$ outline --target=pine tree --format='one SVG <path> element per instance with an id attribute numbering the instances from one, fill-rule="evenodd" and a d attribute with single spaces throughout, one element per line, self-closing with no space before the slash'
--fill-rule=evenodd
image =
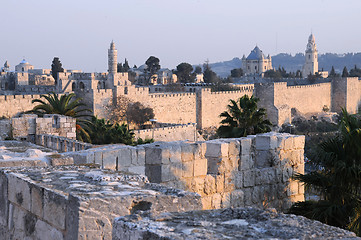
<path id="1" fill-rule="evenodd" d="M 330 77 L 336 77 L 336 73 L 334 67 L 335 66 L 332 66 L 329 76 Z"/>
<path id="2" fill-rule="evenodd" d="M 128 72 L 129 68 L 130 69 L 127 59 L 125 57 L 125 61 L 123 65 L 123 72 Z"/>
<path id="3" fill-rule="evenodd" d="M 53 59 L 51 67 L 53 79 L 54 78 L 57 82 L 58 78 L 58 72 L 64 72 L 64 68 L 63 70 L 62 65 L 58 57 L 54 57 L 54 59 Z"/>
<path id="4" fill-rule="evenodd" d="M 349 73 L 348 75 L 348 71 L 346 67 L 346 66 L 343 68 L 342 77 L 348 77 Z"/>

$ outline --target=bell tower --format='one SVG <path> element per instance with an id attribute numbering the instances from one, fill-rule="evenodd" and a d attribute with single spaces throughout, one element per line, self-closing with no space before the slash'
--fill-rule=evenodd
<path id="1" fill-rule="evenodd" d="M 313 75 L 318 72 L 318 53 L 315 41 L 315 38 L 313 34 L 311 32 L 311 35 L 309 37 L 308 42 L 305 53 L 305 63 L 302 70 L 302 74 L 304 78 L 307 78 L 308 75 Z"/>
<path id="2" fill-rule="evenodd" d="M 112 41 L 110 45 L 110 49 L 108 49 L 108 73 L 111 74 L 116 74 L 117 72 L 117 50 L 113 41 Z"/>

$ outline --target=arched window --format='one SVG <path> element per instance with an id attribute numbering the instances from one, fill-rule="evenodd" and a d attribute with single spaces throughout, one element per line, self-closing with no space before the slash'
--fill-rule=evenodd
<path id="1" fill-rule="evenodd" d="M 80 90 L 84 90 L 85 88 L 85 86 L 83 82 L 80 82 L 79 86 Z"/>
<path id="2" fill-rule="evenodd" d="M 72 90 L 73 92 L 76 88 L 76 83 L 74 81 L 72 84 Z"/>
<path id="3" fill-rule="evenodd" d="M 97 85 L 97 89 L 101 89 L 102 87 L 100 80 Z"/>

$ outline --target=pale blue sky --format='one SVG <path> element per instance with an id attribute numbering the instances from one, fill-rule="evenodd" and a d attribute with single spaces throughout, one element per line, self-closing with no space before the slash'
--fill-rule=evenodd
<path id="1" fill-rule="evenodd" d="M 331 52 L 339 53 L 354 52 L 361 52 L 361 0 L 254 0 L 250 1 L 232 0 L 185 0 L 181 1 L 169 0 L 67 0 L 59 1 L 47 0 L 1 0 L 0 20 L 1 24 L 0 43 L 0 61 L 1 67 L 7 58 L 13 69 L 24 57 L 37 68 L 49 68 L 54 55 L 60 57 L 64 68 L 103 72 L 107 70 L 107 50 L 112 39 L 114 40 L 118 51 L 118 61 L 124 61 L 125 56 L 131 65 L 142 65 L 151 54 L 160 58 L 162 67 L 174 68 L 178 64 L 185 61 L 194 64 L 203 63 L 207 58 L 211 62 L 223 61 L 249 54 L 256 44 L 267 54 L 304 52 L 309 34 L 312 29 L 320 53 Z"/>

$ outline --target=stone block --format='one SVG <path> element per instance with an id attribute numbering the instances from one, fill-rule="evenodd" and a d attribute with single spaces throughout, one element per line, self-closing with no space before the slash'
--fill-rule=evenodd
<path id="1" fill-rule="evenodd" d="M 230 208 L 231 206 L 231 193 L 229 192 L 225 192 L 227 193 L 221 193 L 221 208 Z"/>
<path id="2" fill-rule="evenodd" d="M 301 202 L 305 201 L 304 195 L 302 194 L 298 195 L 294 195 L 290 197 L 291 202 L 293 203 L 297 202 Z"/>
<path id="3" fill-rule="evenodd" d="M 12 173 L 8 174 L 8 189 L 12 189 L 8 193 L 9 201 L 19 205 L 25 209 L 29 211 L 31 211 L 31 203 L 30 184 L 24 179 L 23 179 L 21 174 L 16 174 Z"/>
<path id="4" fill-rule="evenodd" d="M 207 167 L 208 161 L 209 160 L 202 158 L 204 159 L 196 159 L 194 162 L 194 175 L 195 177 L 200 176 L 202 176 L 207 175 L 208 165 Z"/>
<path id="5" fill-rule="evenodd" d="M 26 215 L 26 211 L 15 205 L 11 204 L 10 203 L 9 210 L 9 230 L 13 233 L 12 235 L 12 239 L 25 239 L 25 226 L 26 222 L 25 219 Z"/>
<path id="6" fill-rule="evenodd" d="M 305 136 L 301 135 L 295 135 L 293 136 L 294 148 L 297 149 L 304 149 L 305 141 Z"/>
<path id="7" fill-rule="evenodd" d="M 9 205 L 8 198 L 8 180 L 6 176 L 3 172 L 0 172 L 0 214 L 0 226 L 5 226 L 7 225 L 8 215 L 8 203 Z"/>
<path id="8" fill-rule="evenodd" d="M 244 207 L 244 192 L 241 190 L 235 190 L 230 193 L 231 205 L 233 207 Z"/>
<path id="9" fill-rule="evenodd" d="M 263 151 L 272 149 L 276 149 L 278 145 L 278 141 L 277 136 L 273 133 L 266 133 L 264 134 L 260 134 L 256 136 L 255 142 L 256 150 L 260 150 Z"/>
<path id="10" fill-rule="evenodd" d="M 243 171 L 243 186 L 246 187 L 251 187 L 255 186 L 255 171 L 253 170 L 245 170 L 247 171 Z"/>
<path id="11" fill-rule="evenodd" d="M 35 239 L 42 240 L 50 240 L 48 239 L 55 240 L 63 240 L 64 238 L 62 233 L 58 230 L 52 226 L 51 226 L 45 222 L 40 220 L 37 220 L 35 226 L 35 230 L 34 235 Z"/>
<path id="12" fill-rule="evenodd" d="M 183 166 L 182 169 L 182 177 L 193 177 L 194 175 L 194 162 L 183 162 L 182 165 Z"/>
<path id="13" fill-rule="evenodd" d="M 298 193 L 300 194 L 304 194 L 305 193 L 305 189 L 303 188 L 305 188 L 304 183 L 300 182 L 298 182 Z"/>
<path id="14" fill-rule="evenodd" d="M 150 147 L 145 147 L 145 160 L 146 164 L 152 164 L 150 165 L 161 164 L 169 164 L 169 149 L 168 149 L 164 147 L 155 146 L 157 147 L 152 146 Z"/>
<path id="15" fill-rule="evenodd" d="M 221 206 L 222 202 L 222 195 L 219 193 L 217 193 L 213 195 L 212 198 L 212 209 L 217 209 L 221 208 L 222 204 Z"/>
<path id="16" fill-rule="evenodd" d="M 212 208 L 212 196 L 206 196 L 201 198 L 202 206 L 203 210 L 213 209 Z"/>
<path id="17" fill-rule="evenodd" d="M 44 197 L 44 189 L 36 185 L 32 185 L 31 188 L 31 212 L 41 218 L 43 217 L 43 209 L 44 205 L 43 201 Z"/>
<path id="18" fill-rule="evenodd" d="M 65 230 L 65 223 L 66 213 L 67 199 L 65 196 L 61 195 L 58 193 L 45 189 L 44 192 L 44 209 L 43 213 L 44 219 L 52 225 L 57 227 L 62 230 Z"/>
<path id="19" fill-rule="evenodd" d="M 137 154 L 137 161 L 139 166 L 144 166 L 145 164 L 145 148 L 141 146 L 137 146 L 136 148 Z"/>
<path id="20" fill-rule="evenodd" d="M 216 140 L 212 141 L 210 141 L 206 142 L 207 146 L 207 148 L 205 156 L 208 158 L 208 157 L 213 158 L 226 157 L 228 156 L 229 148 L 229 143 Z"/>
<path id="21" fill-rule="evenodd" d="M 239 140 L 233 139 L 235 140 L 229 141 L 229 150 L 228 154 L 230 157 L 233 156 L 239 157 L 241 150 L 240 144 Z"/>
<path id="22" fill-rule="evenodd" d="M 131 166 L 132 164 L 132 157 L 134 157 L 132 151 L 130 147 L 121 147 L 123 148 L 116 149 L 113 154 L 118 158 L 118 169 L 126 168 Z M 104 157 L 103 158 L 104 160 Z"/>
<path id="23" fill-rule="evenodd" d="M 194 161 L 195 158 L 194 153 L 194 146 L 188 143 L 182 143 L 181 146 L 181 161 L 184 162 Z"/>
<path id="24" fill-rule="evenodd" d="M 262 196 L 263 198 L 262 191 L 262 186 L 257 186 L 253 187 L 251 195 L 252 197 L 252 203 L 254 204 L 258 204 L 263 202 L 262 199 L 263 201 Z"/>
<path id="25" fill-rule="evenodd" d="M 102 153 L 101 149 L 97 150 L 95 150 L 94 153 L 94 164 L 99 164 L 97 165 L 103 166 L 103 151 Z"/>
<path id="26" fill-rule="evenodd" d="M 234 184 L 236 189 L 239 189 L 243 188 L 243 172 L 239 171 L 238 172 L 234 172 L 233 174 L 233 178 Z"/>
<path id="27" fill-rule="evenodd" d="M 216 175 L 215 177 L 216 183 L 215 181 L 216 185 L 216 192 L 220 193 L 224 192 L 225 179 L 224 175 Z"/>
<path id="28" fill-rule="evenodd" d="M 298 190 L 299 188 L 298 181 L 290 181 L 290 182 L 287 189 L 287 196 L 297 195 L 299 194 Z"/>
<path id="29" fill-rule="evenodd" d="M 181 145 L 178 143 L 174 143 L 176 144 L 171 144 L 170 147 L 170 154 L 169 159 L 171 163 L 178 163 L 182 162 L 182 152 Z"/>
<path id="30" fill-rule="evenodd" d="M 260 151 L 256 151 L 255 158 L 255 167 L 258 168 L 265 168 L 270 167 L 272 166 L 273 158 L 277 157 L 270 151 L 268 150 L 258 150 Z"/>
<path id="31" fill-rule="evenodd" d="M 207 175 L 205 178 L 204 185 L 204 192 L 206 195 L 210 195 L 216 192 L 215 177 L 211 175 Z"/>
<path id="32" fill-rule="evenodd" d="M 175 175 L 172 170 L 173 170 L 171 166 L 171 165 L 167 164 L 169 165 L 162 165 L 161 168 L 161 182 L 166 182 L 173 181 L 177 179 Z"/>
<path id="33" fill-rule="evenodd" d="M 143 175 L 145 175 L 145 166 L 132 166 L 128 168 L 128 171 L 132 173 Z"/>
<path id="34" fill-rule="evenodd" d="M 292 167 L 286 167 L 283 169 L 282 176 L 282 182 L 285 183 L 289 182 L 291 177 L 293 173 L 293 171 Z"/>
<path id="35" fill-rule="evenodd" d="M 254 137 L 252 137 L 248 136 L 248 137 L 241 138 L 239 139 L 240 145 L 240 154 L 243 155 L 247 155 L 251 154 L 252 140 L 253 142 Z"/>
<path id="36" fill-rule="evenodd" d="M 202 196 L 204 196 L 205 195 L 204 190 L 204 184 L 205 178 L 203 177 L 196 177 L 192 179 L 191 186 L 191 191 L 194 192 L 195 192 L 201 195 Z"/>
<path id="37" fill-rule="evenodd" d="M 57 155 L 48 158 L 50 162 L 51 165 L 54 166 L 68 165 L 72 165 L 74 164 L 74 160 L 73 157 L 65 156 L 55 156 Z M 78 162 L 77 164 L 82 164 Z M 86 163 L 88 162 L 83 162 Z"/>
<path id="38" fill-rule="evenodd" d="M 266 168 L 262 169 L 256 169 L 255 172 L 255 184 L 258 185 L 271 184 L 277 182 L 276 178 L 275 169 L 276 168 Z"/>
<path id="39" fill-rule="evenodd" d="M 145 169 L 145 173 L 148 178 L 150 182 L 155 183 L 161 183 L 161 166 L 159 165 L 146 165 Z"/>
<path id="40" fill-rule="evenodd" d="M 253 204 L 252 200 L 252 196 L 253 188 L 246 188 L 242 190 L 244 193 L 244 205 L 247 206 L 252 206 Z"/>
<path id="41" fill-rule="evenodd" d="M 254 159 L 253 155 L 241 155 L 238 163 L 238 167 L 239 171 L 243 170 L 247 170 L 255 168 L 254 167 Z"/>
<path id="42" fill-rule="evenodd" d="M 138 162 L 137 149 L 134 147 L 130 147 L 129 145 L 128 149 L 129 147 L 131 158 L 131 166 L 138 166 Z"/>
<path id="43" fill-rule="evenodd" d="M 108 151 L 103 151 L 102 158 L 102 167 L 106 169 L 109 169 L 116 170 L 117 166 L 117 154 L 115 150 L 106 150 Z"/>

